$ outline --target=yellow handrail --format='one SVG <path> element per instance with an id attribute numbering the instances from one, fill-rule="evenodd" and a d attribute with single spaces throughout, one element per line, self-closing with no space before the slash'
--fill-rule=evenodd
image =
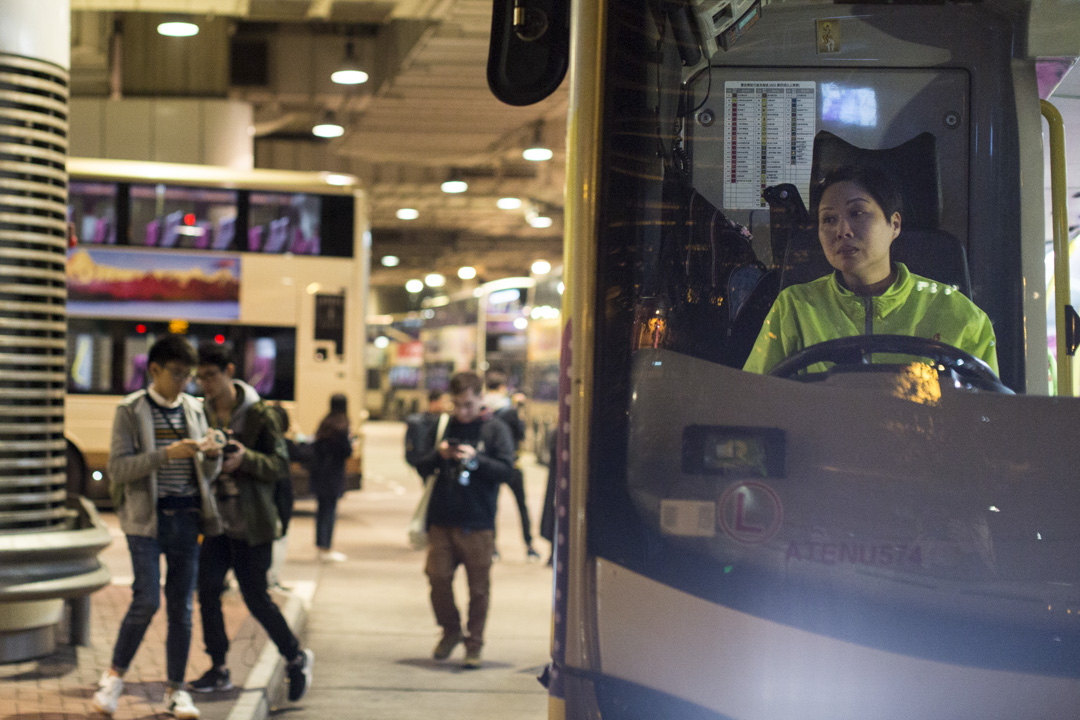
<path id="1" fill-rule="evenodd" d="M 1066 340 L 1068 319 L 1065 308 L 1071 303 L 1070 264 L 1068 242 L 1067 185 L 1064 124 L 1060 112 L 1047 100 L 1040 100 L 1041 113 L 1046 118 L 1049 128 L 1049 141 L 1051 176 L 1051 194 L 1054 258 L 1056 338 L 1056 351 L 1058 375 L 1057 394 L 1071 396 L 1073 392 L 1073 378 L 1072 357 L 1068 350 Z"/>

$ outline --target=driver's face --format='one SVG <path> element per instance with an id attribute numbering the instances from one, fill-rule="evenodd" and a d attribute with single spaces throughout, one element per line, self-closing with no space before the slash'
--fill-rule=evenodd
<path id="1" fill-rule="evenodd" d="M 848 180 L 830 185 L 824 192 L 819 206 L 818 217 L 819 238 L 829 263 L 842 274 L 849 285 L 869 285 L 885 279 L 891 273 L 890 245 L 900 232 L 901 220 L 899 213 L 893 213 L 892 217 L 886 218 L 882 209 L 869 193 L 856 183 Z"/>

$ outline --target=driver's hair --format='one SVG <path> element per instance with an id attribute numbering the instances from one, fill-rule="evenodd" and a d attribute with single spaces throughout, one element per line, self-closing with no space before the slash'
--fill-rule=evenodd
<path id="1" fill-rule="evenodd" d="M 853 165 L 846 165 L 831 171 L 820 181 L 816 204 L 811 215 L 816 226 L 818 219 L 818 215 L 821 199 L 827 189 L 834 184 L 847 181 L 856 184 L 870 195 L 881 208 L 887 220 L 895 213 L 903 214 L 903 206 L 902 197 L 898 187 L 890 175 L 874 167 Z"/>

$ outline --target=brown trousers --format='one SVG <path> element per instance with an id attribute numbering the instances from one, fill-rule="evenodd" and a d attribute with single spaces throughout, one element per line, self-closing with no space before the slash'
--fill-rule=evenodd
<path id="1" fill-rule="evenodd" d="M 470 531 L 455 527 L 433 525 L 429 528 L 428 549 L 425 571 L 429 579 L 431 591 L 430 597 L 436 620 L 446 634 L 458 634 L 462 629 L 460 616 L 453 594 L 452 583 L 457 567 L 464 564 L 470 593 L 468 611 L 467 634 L 465 645 L 468 650 L 479 650 L 483 644 L 483 635 L 489 603 L 490 585 L 490 571 L 494 549 L 494 530 Z"/>

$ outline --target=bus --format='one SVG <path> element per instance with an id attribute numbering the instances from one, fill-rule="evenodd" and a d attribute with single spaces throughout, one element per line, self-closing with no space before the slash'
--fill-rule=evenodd
<path id="1" fill-rule="evenodd" d="M 554 28 L 564 9 L 571 22 L 565 283 L 556 503 L 558 517 L 549 718 L 698 720 L 1070 718 L 1080 702 L 1080 487 L 1078 483 L 1080 403 L 1068 394 L 1075 339 L 1061 332 L 1071 297 L 1057 274 L 1057 397 L 1048 393 L 1042 117 L 1053 165 L 1056 268 L 1067 262 L 1056 87 L 1080 54 L 1080 13 L 1072 4 L 1031 2 L 847 4 L 811 2 L 598 0 L 545 7 Z M 779 291 L 830 272 L 816 237 L 815 189 L 827 171 L 848 164 L 879 166 L 898 178 L 906 209 L 892 255 L 926 278 L 927 292 L 964 292 L 993 322 L 1000 374 L 966 353 L 920 338 L 861 335 L 811 347 L 771 375 L 741 370 Z M 499 97 L 521 104 L 542 93 L 544 77 L 558 79 L 560 38 L 546 42 L 537 14 L 495 18 L 488 78 Z M 538 72 L 516 75 L 506 64 L 520 55 L 532 60 Z M 904 352 L 903 362 L 866 362 L 881 352 Z M 799 372 L 824 360 L 828 373 Z"/>
<path id="2" fill-rule="evenodd" d="M 559 365 L 562 323 L 561 319 L 562 297 L 564 288 L 561 264 L 542 275 L 533 275 L 535 285 L 530 289 L 528 303 L 529 312 L 526 332 L 527 346 L 527 359 L 522 390 L 526 396 L 524 417 L 528 432 L 526 442 L 540 464 L 547 465 L 550 461 L 550 442 L 555 432 L 558 415 Z"/>
<path id="3" fill-rule="evenodd" d="M 422 299 L 420 310 L 402 314 L 369 317 L 371 347 L 368 354 L 368 409 L 375 417 L 401 419 L 411 413 L 425 411 L 429 392 L 448 392 L 450 379 L 455 372 L 473 370 L 482 374 L 490 369 L 506 372 L 511 393 L 522 388 L 526 371 L 526 332 L 529 322 L 527 301 L 535 280 L 528 277 L 511 277 L 491 281 L 448 295 L 437 295 Z"/>
<path id="4" fill-rule="evenodd" d="M 81 492 L 98 502 L 108 499 L 106 465 L 114 410 L 121 396 L 143 387 L 146 380 L 146 354 L 154 339 L 166 333 L 183 333 L 194 343 L 230 343 L 237 357 L 237 377 L 253 385 L 263 398 L 287 409 L 294 432 L 313 435 L 334 393 L 346 394 L 357 431 L 362 414 L 364 325 L 370 242 L 365 196 L 351 176 L 304 172 L 260 170 L 242 171 L 179 164 L 70 158 L 69 223 L 72 232 L 67 262 L 68 301 L 65 431 L 73 457 L 89 478 Z M 362 464 L 359 445 L 347 467 L 351 488 L 359 487 Z M 294 481 L 298 495 L 306 491 L 306 472 L 294 463 Z M 199 393 L 194 382 L 187 391 Z"/>

